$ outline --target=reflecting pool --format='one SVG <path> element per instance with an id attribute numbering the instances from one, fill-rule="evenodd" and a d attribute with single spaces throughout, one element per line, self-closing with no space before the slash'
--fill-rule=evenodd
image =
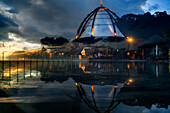
<path id="1" fill-rule="evenodd" d="M 128 61 L 124 62 L 122 61 L 112 62 L 110 61 L 106 62 L 96 61 L 89 62 L 91 61 L 5 61 L 0 63 L 0 112 L 3 113 L 54 113 L 52 112 L 61 113 L 170 113 L 170 63 L 166 62 L 142 62 Z"/>

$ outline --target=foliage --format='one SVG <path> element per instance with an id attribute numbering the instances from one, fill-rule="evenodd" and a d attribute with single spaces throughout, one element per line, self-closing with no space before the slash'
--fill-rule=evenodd
<path id="1" fill-rule="evenodd" d="M 44 37 L 46 38 L 42 38 L 40 41 L 43 45 L 47 45 L 58 46 L 65 44 L 63 43 L 68 43 L 69 42 L 68 39 L 61 37 L 57 38 L 51 37 Z"/>

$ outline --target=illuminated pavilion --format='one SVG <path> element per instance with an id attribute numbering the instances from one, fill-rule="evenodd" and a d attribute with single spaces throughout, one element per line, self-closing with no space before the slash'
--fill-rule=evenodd
<path id="1" fill-rule="evenodd" d="M 119 42 L 125 39 L 125 36 L 121 33 L 116 24 L 116 22 L 119 17 L 113 12 L 109 9 L 103 6 L 102 0 L 100 0 L 100 7 L 98 7 L 92 11 L 92 12 L 87 15 L 81 24 L 77 31 L 76 39 L 73 41 L 78 42 L 96 42 L 100 40 L 103 40 L 111 42 Z"/>

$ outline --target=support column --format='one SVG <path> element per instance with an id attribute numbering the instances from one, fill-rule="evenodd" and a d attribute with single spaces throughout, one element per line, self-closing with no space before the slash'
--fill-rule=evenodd
<path id="1" fill-rule="evenodd" d="M 156 58 L 158 55 L 158 45 L 156 45 Z"/>

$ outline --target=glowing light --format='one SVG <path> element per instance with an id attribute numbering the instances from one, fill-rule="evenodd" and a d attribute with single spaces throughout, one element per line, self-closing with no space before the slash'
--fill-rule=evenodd
<path id="1" fill-rule="evenodd" d="M 127 68 L 130 69 L 130 64 L 127 64 Z"/>
<path id="2" fill-rule="evenodd" d="M 92 27 L 91 35 L 93 35 L 93 29 Z"/>
<path id="3" fill-rule="evenodd" d="M 85 56 L 86 55 L 85 50 L 84 48 L 81 52 L 81 54 Z"/>
<path id="4" fill-rule="evenodd" d="M 119 49 L 117 49 L 117 52 L 119 52 Z"/>
<path id="5" fill-rule="evenodd" d="M 52 57 L 52 53 L 50 53 L 50 60 Z"/>
<path id="6" fill-rule="evenodd" d="M 119 69 L 117 67 L 117 72 L 119 72 Z"/>
<path id="7" fill-rule="evenodd" d="M 129 37 L 127 37 L 127 41 L 129 42 L 133 42 L 133 38 Z"/>
<path id="8" fill-rule="evenodd" d="M 79 62 L 79 68 L 81 68 L 81 62 Z"/>
<path id="9" fill-rule="evenodd" d="M 76 36 L 76 39 L 78 39 L 78 33 Z"/>
<path id="10" fill-rule="evenodd" d="M 78 83 L 75 83 L 76 86 L 78 86 Z"/>
<path id="11" fill-rule="evenodd" d="M 117 86 L 114 87 L 117 88 Z"/>
<path id="12" fill-rule="evenodd" d="M 79 54 L 79 60 L 83 59 L 82 58 L 81 54 L 80 56 Z"/>
<path id="13" fill-rule="evenodd" d="M 144 50 L 142 50 L 142 56 L 144 56 Z"/>
<path id="14" fill-rule="evenodd" d="M 85 70 L 85 66 L 81 66 L 81 68 L 84 72 Z"/>
<path id="15" fill-rule="evenodd" d="M 129 79 L 130 84 L 132 82 L 134 81 L 131 79 Z"/>
<path id="16" fill-rule="evenodd" d="M 102 2 L 102 1 L 103 0 L 100 0 L 100 4 L 101 8 L 103 3 Z"/>
<path id="17" fill-rule="evenodd" d="M 93 86 L 91 86 L 91 89 L 93 93 L 94 91 Z"/>
<path id="18" fill-rule="evenodd" d="M 114 32 L 114 35 L 117 36 L 117 34 L 118 33 Z"/>
<path id="19" fill-rule="evenodd" d="M 50 65 L 50 70 L 52 70 L 52 65 Z"/>
<path id="20" fill-rule="evenodd" d="M 130 53 L 130 52 L 128 52 L 127 54 L 129 57 Z"/>
<path id="21" fill-rule="evenodd" d="M 128 86 L 130 83 L 127 83 Z"/>

